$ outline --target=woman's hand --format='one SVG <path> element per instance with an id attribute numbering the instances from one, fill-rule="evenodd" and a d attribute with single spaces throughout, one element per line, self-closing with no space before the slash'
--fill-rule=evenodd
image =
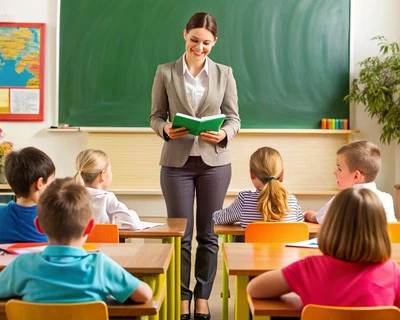
<path id="1" fill-rule="evenodd" d="M 206 141 L 216 144 L 225 139 L 226 135 L 226 132 L 223 130 L 219 130 L 218 132 L 214 131 L 210 131 L 204 132 L 199 135 L 199 139 L 200 138 Z"/>
<path id="2" fill-rule="evenodd" d="M 190 132 L 184 127 L 176 128 L 172 128 L 172 124 L 170 123 L 169 123 L 164 126 L 164 132 L 168 135 L 170 139 L 177 139 L 182 137 L 188 134 Z"/>

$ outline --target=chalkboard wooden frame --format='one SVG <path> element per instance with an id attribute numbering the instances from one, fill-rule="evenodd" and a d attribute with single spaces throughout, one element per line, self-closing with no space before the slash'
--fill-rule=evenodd
<path id="1" fill-rule="evenodd" d="M 209 11 L 216 17 L 219 25 L 219 40 L 210 55 L 211 60 L 231 66 L 238 86 L 239 108 L 243 128 L 319 128 L 321 118 L 349 118 L 349 107 L 343 100 L 349 89 L 349 60 L 350 0 L 207 0 L 199 1 L 177 0 L 164 1 L 156 0 L 121 0 L 117 1 L 99 0 L 60 0 L 59 97 L 59 122 L 77 126 L 110 127 L 148 127 L 151 101 L 151 87 L 157 65 L 178 59 L 184 52 L 183 28 L 190 16 L 196 11 Z"/>

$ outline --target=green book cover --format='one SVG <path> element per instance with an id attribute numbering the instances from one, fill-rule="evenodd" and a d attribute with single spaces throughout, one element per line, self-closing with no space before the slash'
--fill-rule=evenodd
<path id="1" fill-rule="evenodd" d="M 208 116 L 200 118 L 193 117 L 185 114 L 180 113 L 176 113 L 172 124 L 174 128 L 184 127 L 188 130 L 190 134 L 197 136 L 201 133 L 207 131 L 219 131 L 221 126 L 225 119 L 225 115 L 223 114 Z"/>

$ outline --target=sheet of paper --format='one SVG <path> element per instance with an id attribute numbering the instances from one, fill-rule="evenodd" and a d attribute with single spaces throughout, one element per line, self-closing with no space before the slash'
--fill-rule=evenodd
<path id="1" fill-rule="evenodd" d="M 314 248 L 318 248 L 318 243 L 317 238 L 312 238 L 314 239 L 311 239 L 303 241 L 290 243 L 286 243 L 285 246 L 292 247 L 299 247 Z"/>
<path id="2" fill-rule="evenodd" d="M 124 230 L 141 230 L 151 228 L 158 226 L 163 225 L 163 223 L 150 222 L 144 221 L 139 221 L 136 226 L 136 228 L 134 228 L 133 224 L 123 223 L 121 225 L 119 228 L 119 229 Z"/>

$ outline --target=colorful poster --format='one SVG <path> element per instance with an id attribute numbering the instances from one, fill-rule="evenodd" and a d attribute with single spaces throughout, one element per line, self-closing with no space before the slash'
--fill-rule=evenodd
<path id="1" fill-rule="evenodd" d="M 39 23 L 0 23 L 0 120 L 19 121 L 43 121 L 44 81 L 44 52 L 45 24 Z"/>

